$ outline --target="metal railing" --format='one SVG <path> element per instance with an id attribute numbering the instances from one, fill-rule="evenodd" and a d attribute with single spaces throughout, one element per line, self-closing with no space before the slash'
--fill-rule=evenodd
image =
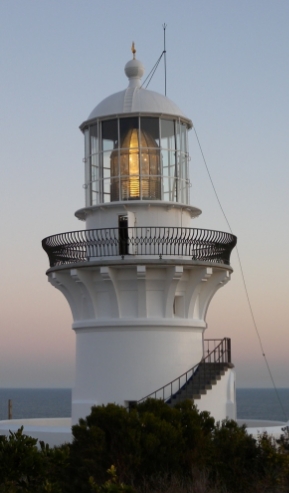
<path id="1" fill-rule="evenodd" d="M 201 382 L 206 381 L 211 375 L 211 368 L 206 368 L 206 364 L 203 372 L 198 372 L 200 365 L 206 363 L 213 363 L 217 365 L 226 364 L 231 364 L 231 338 L 225 338 L 223 339 L 212 339 L 204 340 L 204 344 L 206 348 L 212 347 L 210 352 L 196 365 L 183 374 L 159 389 L 144 397 L 137 402 L 140 403 L 150 398 L 159 399 L 164 401 L 168 401 L 177 393 L 183 390 L 185 400 L 186 397 L 186 389 L 194 376 L 196 383 L 196 387 L 200 386 Z"/>
<path id="2" fill-rule="evenodd" d="M 204 359 L 202 360 L 208 363 L 218 363 L 216 362 L 225 363 L 231 363 L 231 338 L 225 338 L 223 339 L 204 339 L 204 346 L 203 350 L 204 354 Z M 226 361 L 223 361 L 224 355 L 225 353 Z"/>
<path id="3" fill-rule="evenodd" d="M 234 235 L 224 232 L 193 228 L 167 227 L 148 227 L 108 228 L 75 231 L 63 233 L 45 238 L 42 242 L 43 248 L 49 256 L 50 267 L 79 262 L 87 262 L 105 257 L 134 255 L 139 256 L 149 255 L 158 257 L 169 256 L 187 257 L 193 260 L 206 261 L 230 265 L 230 253 L 238 241 Z"/>

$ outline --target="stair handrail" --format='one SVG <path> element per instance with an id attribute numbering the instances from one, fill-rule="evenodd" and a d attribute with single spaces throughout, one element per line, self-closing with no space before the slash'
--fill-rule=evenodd
<path id="1" fill-rule="evenodd" d="M 173 395 L 180 391 L 188 382 L 193 376 L 196 372 L 198 368 L 201 363 L 224 363 L 231 364 L 231 338 L 224 338 L 222 339 L 208 339 L 204 340 L 204 343 L 211 341 L 215 342 L 220 341 L 218 345 L 214 347 L 215 348 L 206 355 L 208 356 L 203 356 L 200 362 L 195 365 L 189 370 L 167 384 L 160 388 L 137 401 L 138 404 L 150 398 L 160 399 L 164 401 L 167 401 L 171 399 Z M 170 395 L 166 396 L 165 391 L 170 388 Z M 157 395 L 160 394 L 160 397 Z"/>

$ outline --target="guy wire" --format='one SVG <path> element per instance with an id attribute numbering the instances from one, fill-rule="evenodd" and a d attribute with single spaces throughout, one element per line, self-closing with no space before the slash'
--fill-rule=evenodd
<path id="1" fill-rule="evenodd" d="M 253 324 L 258 340 L 260 349 L 266 365 L 270 378 L 272 384 L 279 403 L 286 421 L 288 421 L 288 417 L 283 405 L 277 388 L 275 383 L 271 369 L 264 350 L 263 344 L 257 324 L 254 314 L 248 291 L 244 273 L 238 247 L 236 246 L 237 257 L 241 273 L 242 280 L 251 317 Z M 195 126 L 193 126 L 195 134 L 204 163 L 208 176 L 218 203 L 226 222 L 232 235 L 232 229 L 223 208 L 216 189 L 211 175 L 199 140 L 196 130 Z"/>

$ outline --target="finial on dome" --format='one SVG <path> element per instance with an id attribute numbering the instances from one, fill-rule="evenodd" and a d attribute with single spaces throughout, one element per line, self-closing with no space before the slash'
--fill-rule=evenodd
<path id="1" fill-rule="evenodd" d="M 140 87 L 140 80 L 144 73 L 144 68 L 141 62 L 135 58 L 136 51 L 134 42 L 132 42 L 131 50 L 133 55 L 133 59 L 132 59 L 125 65 L 125 69 L 124 69 L 126 74 L 129 79 L 129 85 L 132 86 L 136 87 Z"/>
<path id="2" fill-rule="evenodd" d="M 135 59 L 136 49 L 135 48 L 135 44 L 133 41 L 132 44 L 131 50 L 133 54 L 133 59 Z"/>

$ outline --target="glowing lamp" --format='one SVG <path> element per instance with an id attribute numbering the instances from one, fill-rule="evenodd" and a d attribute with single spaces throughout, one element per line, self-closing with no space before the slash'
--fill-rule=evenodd
<path id="1" fill-rule="evenodd" d="M 159 148 L 153 137 L 146 131 L 134 128 L 128 130 L 121 143 L 120 149 L 115 149 L 111 154 L 111 201 L 126 200 L 137 200 L 141 199 L 146 200 L 161 200 L 160 152 Z"/>

